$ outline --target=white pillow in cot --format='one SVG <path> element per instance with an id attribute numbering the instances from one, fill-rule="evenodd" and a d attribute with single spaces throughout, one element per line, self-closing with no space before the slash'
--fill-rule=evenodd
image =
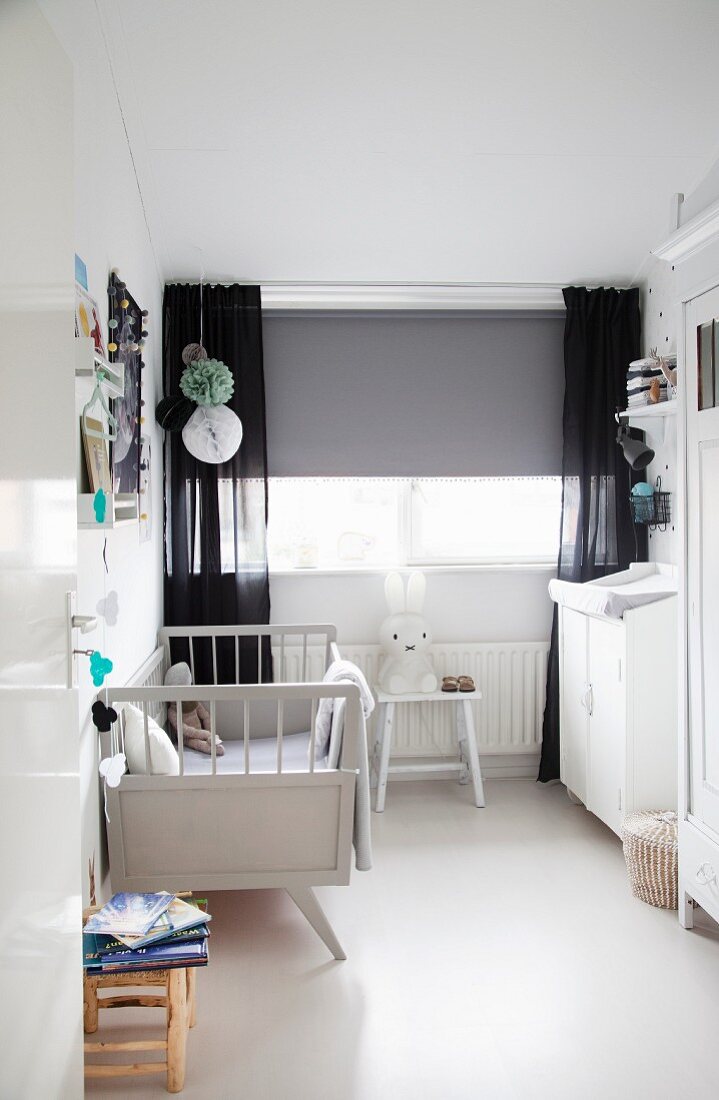
<path id="1" fill-rule="evenodd" d="M 144 734 L 144 720 L 142 710 L 129 704 L 124 704 L 124 743 L 129 772 L 133 774 L 147 774 Z M 148 734 L 150 749 L 151 774 L 160 775 L 179 775 L 179 761 L 178 754 L 167 733 L 148 715 Z"/>

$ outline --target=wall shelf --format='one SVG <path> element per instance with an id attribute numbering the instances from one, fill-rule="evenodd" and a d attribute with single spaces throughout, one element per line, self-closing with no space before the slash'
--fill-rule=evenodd
<path id="1" fill-rule="evenodd" d="M 96 351 L 92 337 L 75 337 L 75 376 L 93 378 L 97 371 L 101 370 L 106 374 L 102 384 L 109 396 L 116 397 L 124 395 L 124 366 L 122 362 L 111 363 Z"/>
<path id="2" fill-rule="evenodd" d="M 630 419 L 663 418 L 676 414 L 678 401 L 675 399 L 654 404 L 625 410 L 618 413 L 617 416 Z"/>
<path id="3" fill-rule="evenodd" d="M 95 518 L 94 505 L 94 494 L 86 493 L 80 493 L 77 499 L 78 529 L 112 529 L 138 523 L 138 499 L 136 493 L 106 493 L 106 517 L 104 523 L 98 523 Z"/>

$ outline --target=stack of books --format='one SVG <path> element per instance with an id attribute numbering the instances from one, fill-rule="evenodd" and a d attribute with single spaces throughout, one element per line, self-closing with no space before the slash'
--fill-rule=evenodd
<path id="1" fill-rule="evenodd" d="M 124 973 L 141 970 L 207 965 L 210 914 L 207 914 L 205 899 L 183 900 L 170 893 L 119 893 L 87 920 L 83 932 L 84 968 L 90 974 Z"/>
<path id="2" fill-rule="evenodd" d="M 627 376 L 627 408 L 631 410 L 636 408 L 667 401 L 669 397 L 667 380 L 656 357 L 651 356 L 633 361 L 629 364 Z M 676 365 L 676 356 L 665 356 L 664 360 L 671 369 Z"/>

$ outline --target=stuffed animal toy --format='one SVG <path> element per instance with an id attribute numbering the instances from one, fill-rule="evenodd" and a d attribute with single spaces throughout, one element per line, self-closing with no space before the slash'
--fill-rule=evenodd
<path id="1" fill-rule="evenodd" d="M 209 755 L 211 751 L 210 714 L 201 702 L 186 701 L 182 703 L 183 741 L 185 746 Z M 188 686 L 192 684 L 192 676 L 189 666 L 183 661 L 170 667 L 165 677 L 165 685 Z M 168 706 L 168 722 L 177 735 L 177 705 L 171 702 Z M 220 738 L 216 736 L 216 756 L 224 756 L 224 749 Z"/>
<path id="2" fill-rule="evenodd" d="M 385 660 L 380 670 L 379 681 L 381 689 L 391 694 L 430 693 L 437 689 L 437 680 L 427 653 L 432 637 L 429 625 L 422 614 L 426 587 L 425 576 L 419 572 L 413 572 L 408 579 L 406 598 L 402 577 L 397 572 L 388 574 L 385 581 L 385 594 L 390 614 L 383 622 L 380 629 L 380 638 L 385 654 Z"/>

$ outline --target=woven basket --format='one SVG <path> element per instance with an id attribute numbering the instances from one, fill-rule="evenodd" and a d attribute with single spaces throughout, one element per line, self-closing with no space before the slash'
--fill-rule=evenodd
<path id="1" fill-rule="evenodd" d="M 678 871 L 677 814 L 669 811 L 641 811 L 626 816 L 622 828 L 623 847 L 633 895 L 641 900 L 656 907 L 678 909 Z"/>

